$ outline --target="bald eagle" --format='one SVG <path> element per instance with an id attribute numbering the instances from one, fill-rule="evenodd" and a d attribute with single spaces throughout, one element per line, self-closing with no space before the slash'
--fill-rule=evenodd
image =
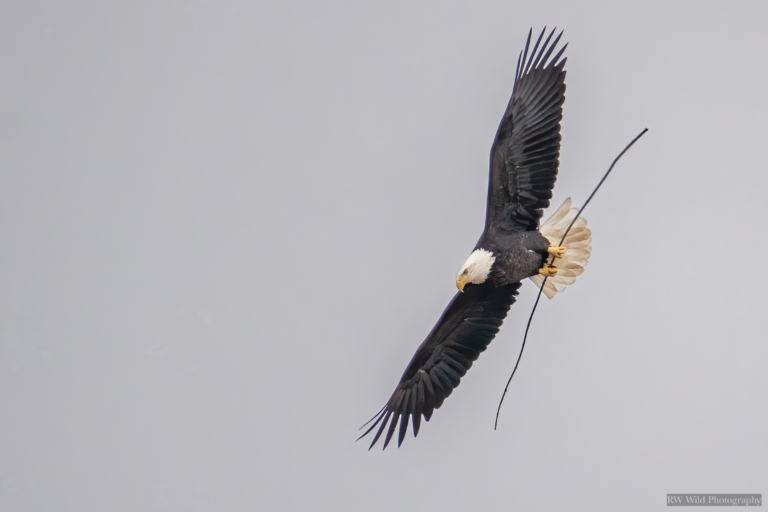
<path id="1" fill-rule="evenodd" d="M 530 278 L 540 287 L 547 276 L 543 292 L 550 298 L 570 284 L 582 273 L 591 252 L 591 235 L 583 218 L 578 218 L 560 247 L 556 245 L 577 213 L 568 200 L 546 221 L 540 225 L 543 209 L 549 206 L 558 170 L 560 141 L 560 124 L 565 96 L 565 58 L 561 59 L 567 43 L 552 57 L 563 32 L 552 41 L 554 29 L 542 44 L 544 29 L 529 54 L 531 31 L 518 60 L 512 95 L 499 125 L 490 153 L 490 171 L 485 226 L 477 244 L 455 278 L 458 291 L 432 330 L 416 351 L 388 402 L 369 422 L 374 422 L 360 438 L 378 428 L 369 449 L 373 447 L 385 431 L 384 449 L 389 445 L 399 421 L 398 446 L 402 443 L 411 420 L 414 437 L 418 434 L 422 415 L 427 421 L 459 384 L 461 379 L 497 334 L 525 278 Z M 556 257 L 557 265 L 547 265 L 549 257 Z"/>

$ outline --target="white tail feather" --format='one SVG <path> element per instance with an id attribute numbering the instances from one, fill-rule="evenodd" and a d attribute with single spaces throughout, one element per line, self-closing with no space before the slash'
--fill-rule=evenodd
<path id="1" fill-rule="evenodd" d="M 587 220 L 580 216 L 576 221 L 562 244 L 566 249 L 563 257 L 555 259 L 554 263 L 558 271 L 557 276 L 548 278 L 542 292 L 550 299 L 574 282 L 578 276 L 582 274 L 591 254 L 591 232 L 587 227 Z M 571 201 L 569 197 L 548 219 L 541 224 L 539 230 L 550 242 L 554 246 L 558 245 L 565 231 L 578 213 L 578 208 L 571 208 Z M 539 289 L 544 281 L 543 275 L 537 275 L 529 278 Z"/>

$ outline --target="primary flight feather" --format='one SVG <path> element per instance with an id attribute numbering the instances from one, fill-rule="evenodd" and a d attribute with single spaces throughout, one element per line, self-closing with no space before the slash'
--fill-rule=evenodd
<path id="1" fill-rule="evenodd" d="M 491 149 L 489 183 L 485 227 L 474 249 L 456 277 L 457 293 L 432 330 L 416 351 L 387 403 L 372 420 L 372 424 L 360 438 L 377 428 L 370 448 L 384 435 L 384 449 L 398 429 L 398 446 L 403 442 L 410 421 L 415 437 L 418 433 L 422 416 L 429 421 L 435 409 L 440 407 L 475 361 L 497 334 L 516 296 L 523 279 L 530 278 L 539 286 L 548 277 L 543 291 L 550 299 L 583 272 L 591 251 L 591 235 L 583 218 L 579 218 L 560 247 L 554 247 L 576 214 L 568 199 L 549 219 L 539 226 L 543 209 L 549 206 L 558 171 L 562 109 L 565 97 L 565 45 L 555 53 L 562 32 L 552 41 L 554 29 L 543 42 L 543 30 L 531 50 L 531 33 L 518 59 L 512 95 L 500 123 Z M 545 264 L 550 255 L 558 258 L 556 267 Z"/>

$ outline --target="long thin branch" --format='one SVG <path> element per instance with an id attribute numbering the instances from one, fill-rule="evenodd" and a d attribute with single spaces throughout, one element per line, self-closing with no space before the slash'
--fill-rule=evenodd
<path id="1" fill-rule="evenodd" d="M 517 369 L 521 359 L 532 320 L 548 277 L 545 277 L 540 288 L 534 305 L 528 320 L 520 352 L 513 370 L 507 382 L 498 406 L 495 419 L 494 430 L 497 429 L 499 415 L 501 407 L 512 379 Z M 615 159 L 596 187 L 582 206 L 566 230 L 558 245 L 562 245 L 571 228 L 607 178 L 620 158 L 630 149 L 630 147 L 648 131 L 646 127 L 642 132 L 633 139 L 621 152 Z M 549 263 L 550 265 L 554 262 L 555 256 L 553 255 Z"/>

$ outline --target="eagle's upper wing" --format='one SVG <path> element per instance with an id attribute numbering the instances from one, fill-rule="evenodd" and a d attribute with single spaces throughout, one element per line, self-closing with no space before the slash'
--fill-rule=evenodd
<path id="1" fill-rule="evenodd" d="M 413 433 L 417 435 L 422 414 L 428 422 L 434 409 L 440 407 L 444 401 L 459 384 L 461 378 L 497 334 L 516 296 L 520 283 L 515 283 L 495 288 L 489 285 L 474 285 L 467 288 L 464 293 L 457 293 L 427 337 L 417 350 L 390 399 L 381 411 L 374 417 L 375 421 L 361 437 L 365 436 L 381 423 L 370 446 L 374 446 L 389 423 L 384 444 L 385 449 L 392 437 L 399 419 L 398 447 L 402 442 L 407 430 L 409 418 L 413 418 Z"/>
<path id="2" fill-rule="evenodd" d="M 550 44 L 554 29 L 542 46 L 543 30 L 530 54 L 528 52 L 531 36 L 530 31 L 525 49 L 519 56 L 512 96 L 501 121 L 491 150 L 489 187 L 485 230 L 493 230 L 499 228 L 516 231 L 537 229 L 543 208 L 548 207 L 558 170 L 560 139 L 560 123 L 565 90 L 565 58 L 558 62 L 568 44 L 550 59 L 563 32 Z"/>

